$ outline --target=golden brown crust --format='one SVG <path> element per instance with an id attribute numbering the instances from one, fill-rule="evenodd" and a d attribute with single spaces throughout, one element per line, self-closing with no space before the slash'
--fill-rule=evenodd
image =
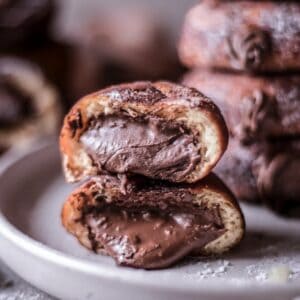
<path id="1" fill-rule="evenodd" d="M 189 67 L 203 67 L 261 72 L 274 71 L 300 70 L 300 40 L 299 36 L 300 26 L 300 6 L 298 1 L 244 1 L 204 0 L 193 8 L 187 15 L 179 45 L 179 54 L 182 62 Z"/>
<path id="2" fill-rule="evenodd" d="M 220 72 L 208 71 L 198 69 L 190 72 L 183 79 L 184 84 L 198 89 L 213 100 L 220 108 L 227 122 L 231 134 L 242 141 L 247 142 L 261 138 L 278 137 L 296 135 L 300 135 L 300 76 L 295 75 L 275 76 L 253 76 Z"/>
<path id="3" fill-rule="evenodd" d="M 110 87 L 86 96 L 77 102 L 70 111 L 65 118 L 60 137 L 60 147 L 63 158 L 63 165 L 67 181 L 71 182 L 80 180 L 92 175 L 96 175 L 99 171 L 93 164 L 90 158 L 85 152 L 79 140 L 81 134 L 87 130 L 88 126 L 88 122 L 91 117 L 98 117 L 102 115 L 109 115 L 126 113 L 133 117 L 150 115 L 158 117 L 171 122 L 181 122 L 194 133 L 200 133 L 199 143 L 203 143 L 206 148 L 202 154 L 203 158 L 202 162 L 197 165 L 196 169 L 185 177 L 184 181 L 191 182 L 196 181 L 208 174 L 217 162 L 227 147 L 228 137 L 227 127 L 219 110 L 211 101 L 196 90 L 168 82 L 134 82 L 136 83 L 124 84 Z"/>
<path id="4" fill-rule="evenodd" d="M 68 198 L 63 207 L 61 217 L 63 225 L 71 234 L 75 235 L 84 246 L 90 249 L 93 247 L 88 237 L 88 228 L 80 221 L 87 207 L 93 207 L 97 206 L 97 198 L 100 197 L 101 201 L 106 201 L 108 205 L 113 202 L 126 206 L 126 201 L 119 202 L 120 197 L 124 199 L 124 193 L 131 204 L 130 195 L 136 194 L 140 192 L 144 189 L 157 190 L 161 193 L 167 193 L 176 190 L 184 190 L 191 193 L 194 204 L 200 207 L 210 207 L 217 204 L 220 208 L 220 214 L 224 225 L 226 229 L 226 233 L 216 240 L 207 245 L 204 249 L 199 249 L 199 254 L 211 254 L 224 252 L 236 245 L 243 237 L 245 226 L 243 215 L 235 198 L 231 192 L 217 176 L 212 173 L 196 183 L 190 184 L 185 183 L 173 185 L 166 182 L 149 182 L 147 178 L 141 179 L 141 177 L 135 179 L 131 178 L 125 186 L 119 178 L 107 176 L 97 177 L 92 179 L 75 190 Z"/>

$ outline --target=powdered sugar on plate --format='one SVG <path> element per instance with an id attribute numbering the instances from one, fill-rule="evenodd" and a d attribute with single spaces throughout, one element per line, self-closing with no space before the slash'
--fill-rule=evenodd
<path id="1" fill-rule="evenodd" d="M 180 269 L 180 273 L 184 271 L 183 275 L 184 279 L 196 281 L 222 279 L 239 284 L 246 284 L 250 282 L 259 284 L 272 283 L 281 283 L 300 282 L 300 219 L 288 219 L 277 216 L 265 208 L 246 205 L 242 205 L 245 215 L 247 226 L 247 232 L 243 241 L 237 248 L 221 257 L 217 258 L 191 258 L 180 265 L 176 270 Z"/>

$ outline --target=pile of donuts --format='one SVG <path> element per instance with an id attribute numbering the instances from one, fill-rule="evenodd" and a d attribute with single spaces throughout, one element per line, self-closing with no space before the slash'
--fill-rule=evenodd
<path id="1" fill-rule="evenodd" d="M 113 14 L 105 15 L 101 12 L 93 17 L 87 17 L 82 14 L 68 18 L 68 6 L 64 7 L 64 1 L 44 0 L 7 0 L 0 2 L 0 154 L 4 154 L 10 149 L 14 148 L 19 151 L 23 151 L 32 145 L 34 141 L 56 135 L 61 124 L 63 112 L 70 108 L 74 101 L 85 94 L 98 89 L 106 85 L 126 81 L 145 79 L 157 80 L 162 77 L 173 79 L 177 76 L 181 69 L 176 54 L 176 50 L 169 41 L 169 34 L 161 22 L 155 22 L 153 14 L 147 12 L 129 9 L 124 9 L 124 5 L 115 6 Z M 80 2 L 67 5 L 80 5 Z M 123 31 L 131 33 L 124 36 Z M 162 46 L 159 50 L 157 43 Z"/>
<path id="2" fill-rule="evenodd" d="M 140 81 L 110 87 L 88 95 L 79 100 L 66 115 L 60 136 L 60 147 L 65 177 L 68 182 L 85 182 L 72 193 L 65 202 L 61 213 L 63 226 L 79 240 L 81 244 L 97 253 L 110 255 L 118 264 L 137 268 L 152 269 L 164 268 L 172 265 L 188 255 L 209 255 L 223 253 L 239 243 L 244 234 L 244 218 L 235 197 L 219 178 L 211 172 L 225 151 L 228 141 L 228 131 L 221 113 L 214 103 L 195 89 L 164 81 L 154 83 Z"/>
<path id="3" fill-rule="evenodd" d="M 289 215 L 299 215 L 300 201 L 300 95 L 300 4 L 296 1 L 236 1 L 204 0 L 191 9 L 187 14 L 179 44 L 179 55 L 182 62 L 191 69 L 183 79 L 184 84 L 197 88 L 215 102 L 224 114 L 231 136 L 228 149 L 217 168 L 216 172 L 229 186 L 238 198 L 253 203 L 264 203 L 280 214 Z"/>

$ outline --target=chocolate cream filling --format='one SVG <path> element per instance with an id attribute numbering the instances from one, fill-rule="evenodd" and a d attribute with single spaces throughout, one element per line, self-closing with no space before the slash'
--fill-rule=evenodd
<path id="1" fill-rule="evenodd" d="M 132 119 L 128 117 L 108 116 L 101 119 L 93 120 L 90 123 L 89 129 L 82 135 L 80 139 L 86 150 L 100 169 L 115 173 L 132 173 L 141 174 L 148 177 L 176 181 L 180 181 L 186 176 L 193 171 L 201 159 L 200 154 L 192 134 L 187 132 L 183 127 L 163 120 L 155 117 L 141 118 Z"/>
<path id="2" fill-rule="evenodd" d="M 180 199 L 176 199 L 177 195 L 170 192 L 162 196 L 162 198 L 168 198 L 173 197 L 175 201 L 167 205 L 165 199 L 161 200 L 155 205 L 151 204 L 151 199 L 155 199 L 159 196 L 155 193 L 148 192 L 146 195 L 150 204 L 143 205 L 139 204 L 136 196 L 131 196 L 132 204 L 128 205 L 113 203 L 106 203 L 87 210 L 83 217 L 82 221 L 89 230 L 89 238 L 95 252 L 104 248 L 105 252 L 115 259 L 118 264 L 139 268 L 151 269 L 168 267 L 181 259 L 189 253 L 196 252 L 212 241 L 224 234 L 225 230 L 219 211 L 219 207 L 203 208 L 193 206 L 192 202 L 182 204 Z"/>
<path id="3" fill-rule="evenodd" d="M 33 114 L 33 110 L 29 96 L 25 95 L 15 87 L 13 83 L 3 79 L 0 79 L 0 127 L 4 128 L 8 128 L 13 127 L 21 123 L 21 122 L 32 114 Z"/>

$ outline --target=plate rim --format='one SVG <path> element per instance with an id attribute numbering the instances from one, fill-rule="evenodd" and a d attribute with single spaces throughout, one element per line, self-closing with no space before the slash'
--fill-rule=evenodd
<path id="1" fill-rule="evenodd" d="M 253 292 L 254 287 L 256 293 L 261 292 L 265 293 L 269 291 L 273 293 L 286 291 L 293 292 L 293 291 L 300 292 L 300 287 L 299 282 L 285 283 L 274 283 L 270 282 L 258 283 L 253 281 L 237 283 L 224 279 L 216 278 L 208 280 L 204 280 L 202 285 L 200 280 L 198 285 L 187 280 L 181 281 L 185 283 L 174 285 L 172 279 L 169 284 L 166 280 L 158 281 L 153 281 L 141 276 L 140 270 L 125 268 L 115 266 L 105 266 L 105 268 L 99 263 L 95 263 L 82 259 L 52 248 L 27 235 L 11 223 L 8 220 L 0 208 L 0 235 L 10 243 L 24 252 L 49 263 L 72 270 L 76 272 L 83 273 L 103 279 L 116 281 L 141 287 L 160 289 L 164 289 L 181 292 L 190 293 L 194 293 L 223 294 L 224 292 L 230 294 Z M 41 145 L 29 152 L 16 158 L 11 164 L 6 166 L 0 170 L 0 194 L 2 184 L 6 174 L 13 171 L 16 166 L 24 161 L 47 151 L 57 151 L 57 144 L 52 142 L 45 145 Z M 182 278 L 181 274 L 173 274 L 173 278 L 178 277 L 178 284 Z M 222 283 L 227 283 L 220 289 L 215 289 L 216 285 Z M 150 271 L 152 272 L 160 272 L 159 271 Z"/>

